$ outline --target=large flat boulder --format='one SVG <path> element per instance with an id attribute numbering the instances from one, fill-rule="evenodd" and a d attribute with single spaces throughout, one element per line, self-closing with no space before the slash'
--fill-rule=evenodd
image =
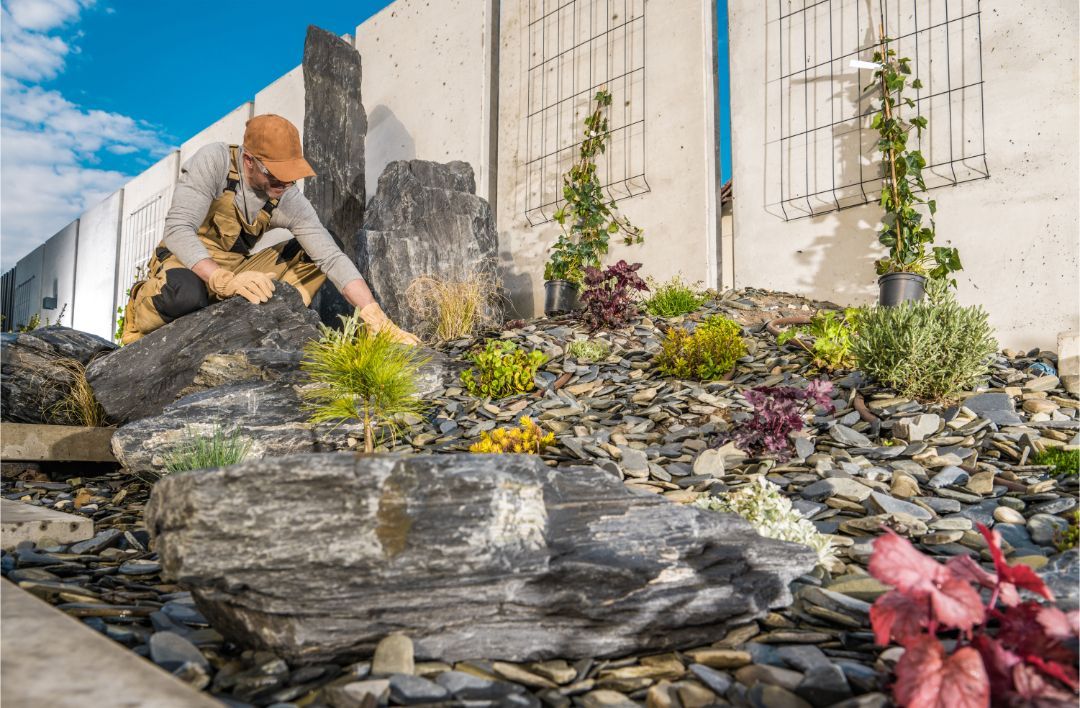
<path id="1" fill-rule="evenodd" d="M 305 111 L 303 131 L 304 153 L 317 175 L 304 180 L 304 192 L 323 224 L 350 258 L 355 259 L 357 252 L 354 236 L 363 224 L 366 199 L 365 182 L 365 143 L 367 131 L 367 117 L 361 98 L 362 76 L 361 56 L 353 45 L 335 34 L 313 26 L 308 26 L 302 62 L 305 92 Z M 339 324 L 338 315 L 350 315 L 353 309 L 328 280 L 313 300 L 313 306 L 325 323 L 334 326 Z"/>
<path id="2" fill-rule="evenodd" d="M 273 296 L 268 303 L 253 304 L 240 297 L 233 297 L 175 320 L 137 341 L 93 361 L 86 369 L 87 379 L 110 420 L 120 423 L 158 414 L 177 398 L 200 388 L 196 380 L 208 358 L 247 349 L 273 349 L 289 352 L 301 351 L 306 342 L 318 337 L 318 316 L 304 305 L 298 292 L 286 283 L 278 282 Z"/>
<path id="3" fill-rule="evenodd" d="M 297 455 L 216 469 L 170 475 L 156 485 L 145 515 L 166 575 L 191 589 L 199 607 L 217 629 L 243 645 L 264 647 L 294 661 L 311 662 L 371 652 L 379 638 L 398 630 L 413 638 L 418 658 L 451 661 L 479 657 L 515 661 L 616 655 L 705 644 L 722 636 L 727 628 L 789 602 L 788 582 L 813 568 L 816 554 L 805 547 L 759 537 L 742 518 L 675 504 L 656 496 L 626 489 L 619 479 L 595 467 L 551 468 L 533 455 L 358 456 L 348 453 Z"/>
<path id="4" fill-rule="evenodd" d="M 300 391 L 309 382 L 299 367 L 303 352 L 274 349 L 250 349 L 207 356 L 183 397 L 168 405 L 158 414 L 134 420 L 120 427 L 112 437 L 112 453 L 126 470 L 162 472 L 166 455 L 192 434 L 211 435 L 215 429 L 234 431 L 250 444 L 248 459 L 281 456 L 294 453 L 349 449 L 349 438 L 362 440 L 362 429 L 357 422 L 313 426 L 308 420 L 310 414 L 304 409 Z M 418 393 L 423 398 L 434 395 L 457 380 L 457 370 L 443 353 L 428 351 L 430 361 L 421 370 L 417 383 Z"/>
<path id="5" fill-rule="evenodd" d="M 472 168 L 467 163 L 458 161 L 443 164 L 420 160 L 390 162 L 380 177 L 376 193 L 367 209 L 363 230 L 358 233 L 356 262 L 383 309 L 404 328 L 415 331 L 422 324 L 406 304 L 405 291 L 415 278 L 429 274 L 445 279 L 461 279 L 476 270 L 495 278 L 498 243 L 495 221 L 487 201 L 476 195 Z"/>
<path id="6" fill-rule="evenodd" d="M 52 412 L 53 407 L 67 394 L 75 380 L 78 367 L 72 368 L 72 361 L 84 366 L 94 358 L 116 349 L 116 345 L 97 336 L 62 326 L 50 326 L 23 333 L 2 333 L 0 339 L 0 419 L 19 423 L 77 423 Z"/>

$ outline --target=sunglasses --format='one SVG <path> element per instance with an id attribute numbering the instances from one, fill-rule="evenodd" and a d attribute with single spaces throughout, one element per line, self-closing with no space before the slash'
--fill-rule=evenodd
<path id="1" fill-rule="evenodd" d="M 265 177 L 266 176 L 269 181 L 269 187 L 277 189 L 282 189 L 287 188 L 295 184 L 295 181 L 284 182 L 275 178 L 269 170 L 256 158 L 249 155 L 254 163 Z"/>

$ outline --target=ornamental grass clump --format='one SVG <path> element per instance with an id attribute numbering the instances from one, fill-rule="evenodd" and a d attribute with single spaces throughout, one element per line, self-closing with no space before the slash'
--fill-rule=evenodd
<path id="1" fill-rule="evenodd" d="M 989 371 L 989 361 L 998 349 L 986 312 L 980 307 L 962 307 L 950 293 L 934 301 L 902 304 L 894 307 L 877 307 L 866 310 L 859 318 L 858 331 L 852 346 L 857 368 L 903 396 L 929 402 L 951 400 L 962 391 L 972 389 Z"/>
<path id="2" fill-rule="evenodd" d="M 185 430 L 184 438 L 179 444 L 163 456 L 165 470 L 169 473 L 200 469 L 223 467 L 240 463 L 250 451 L 251 442 L 243 437 L 238 430 L 227 431 L 219 426 L 214 426 L 208 435 L 190 427 Z"/>
<path id="3" fill-rule="evenodd" d="M 611 344 L 602 339 L 592 339 L 588 340 L 576 340 L 568 344 L 566 350 L 566 356 L 576 358 L 579 362 L 588 363 L 604 360 L 611 354 L 612 349 Z"/>
<path id="4" fill-rule="evenodd" d="M 419 396 L 417 381 L 420 369 L 430 359 L 418 349 L 395 342 L 388 332 L 372 333 L 355 313 L 349 317 L 341 316 L 343 327 L 339 330 L 320 324 L 321 338 L 305 345 L 301 369 L 307 373 L 313 386 L 300 390 L 312 423 L 332 422 L 338 425 L 349 420 L 357 420 L 363 425 L 365 453 L 374 452 L 376 428 L 380 428 L 395 436 L 401 424 L 395 418 L 405 413 L 419 414 L 426 406 Z"/>
<path id="5" fill-rule="evenodd" d="M 754 409 L 753 415 L 737 429 L 733 437 L 738 448 L 753 456 L 771 453 L 780 462 L 788 460 L 793 446 L 791 434 L 803 430 L 805 416 L 816 406 L 822 406 L 828 413 L 834 410 L 830 395 L 833 387 L 832 382 L 824 378 L 810 382 L 805 389 L 793 387 L 756 387 L 745 392 L 744 396 Z"/>
<path id="6" fill-rule="evenodd" d="M 650 281 L 652 295 L 645 301 L 644 306 L 647 312 L 654 317 L 670 318 L 688 314 L 697 310 L 706 301 L 706 296 L 697 289 L 688 284 L 683 282 L 680 276 L 676 275 L 669 280 L 659 284 Z"/>
<path id="7" fill-rule="evenodd" d="M 585 289 L 581 297 L 582 309 L 581 321 L 592 331 L 604 328 L 613 329 L 625 326 L 639 314 L 635 301 L 635 293 L 649 290 L 646 284 L 636 272 L 643 266 L 639 263 L 631 264 L 621 261 L 603 270 L 590 266 L 585 269 Z"/>
<path id="8" fill-rule="evenodd" d="M 746 343 L 742 340 L 740 324 L 720 315 L 714 315 L 699 323 L 692 334 L 682 327 L 669 328 L 655 361 L 656 367 L 662 375 L 685 379 L 695 379 L 705 381 L 718 380 L 732 372 L 738 359 L 747 354 Z"/>
<path id="9" fill-rule="evenodd" d="M 106 412 L 96 399 L 93 391 L 86 379 L 84 366 L 77 359 L 59 359 L 56 364 L 70 375 L 70 381 L 62 398 L 45 412 L 49 422 L 56 424 L 95 427 L 107 426 Z"/>
<path id="10" fill-rule="evenodd" d="M 810 547 L 818 554 L 818 564 L 825 565 L 835 560 L 836 550 L 830 538 L 818 532 L 815 526 L 799 512 L 793 508 L 790 500 L 784 496 L 779 488 L 759 475 L 751 483 L 721 497 L 703 497 L 696 500 L 695 504 L 704 509 L 738 514 L 750 523 L 758 534 L 764 537 L 801 544 Z"/>
<path id="11" fill-rule="evenodd" d="M 467 356 L 474 366 L 461 374 L 462 383 L 471 395 L 480 397 L 499 398 L 530 391 L 535 388 L 534 378 L 538 370 L 548 359 L 539 349 L 527 352 L 508 340 L 489 340 L 483 349 L 474 350 Z"/>
<path id="12" fill-rule="evenodd" d="M 524 416 L 519 419 L 519 428 L 501 428 L 488 432 L 481 432 L 481 440 L 470 446 L 469 451 L 473 453 L 515 454 L 540 454 L 544 448 L 554 445 L 555 441 L 555 436 L 553 432 L 544 432 L 529 416 Z"/>
<path id="13" fill-rule="evenodd" d="M 496 324 L 500 296 L 497 282 L 492 274 L 481 271 L 474 271 L 459 279 L 447 279 L 426 275 L 414 279 L 405 291 L 406 303 L 423 323 L 420 333 L 426 340 L 441 343 L 472 336 L 482 329 Z"/>

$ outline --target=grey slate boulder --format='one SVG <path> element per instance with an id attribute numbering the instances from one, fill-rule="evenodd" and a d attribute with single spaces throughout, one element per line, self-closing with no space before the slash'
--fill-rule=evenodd
<path id="1" fill-rule="evenodd" d="M 87 380 L 111 421 L 120 423 L 158 414 L 178 397 L 188 392 L 208 357 L 248 349 L 301 350 L 305 342 L 318 337 L 318 315 L 305 307 L 298 292 L 286 283 L 278 282 L 273 296 L 268 303 L 253 304 L 240 297 L 233 297 L 175 320 L 133 343 L 95 360 L 87 368 Z"/>
<path id="2" fill-rule="evenodd" d="M 305 452 L 348 450 L 348 438 L 363 439 L 362 429 L 356 421 L 336 425 L 310 425 L 299 390 L 307 384 L 306 376 L 298 367 L 304 353 L 298 350 L 248 349 L 234 353 L 208 356 L 195 375 L 188 394 L 168 405 L 158 414 L 134 420 L 122 426 L 114 433 L 111 443 L 114 456 L 127 470 L 160 472 L 164 469 L 165 455 L 179 445 L 191 434 L 211 435 L 216 428 L 236 433 L 250 443 L 247 460 Z M 457 379 L 459 366 L 452 365 L 444 354 L 428 350 L 431 361 L 422 368 L 417 382 L 420 398 L 429 397 Z"/>
<path id="3" fill-rule="evenodd" d="M 475 270 L 495 278 L 498 244 L 495 221 L 487 201 L 477 196 L 472 169 L 467 163 L 458 161 L 442 164 L 419 160 L 390 162 L 380 177 L 376 194 L 368 205 L 363 229 L 357 235 L 356 264 L 386 313 L 406 330 L 417 330 L 424 324 L 406 306 L 405 291 L 416 277 L 431 275 L 446 279 L 461 279 Z"/>
<path id="4" fill-rule="evenodd" d="M 512 661 L 623 655 L 641 650 L 658 651 L 704 644 L 736 625 L 790 602 L 789 581 L 813 568 L 816 555 L 806 547 L 760 537 L 741 517 L 675 504 L 654 495 L 628 490 L 618 479 L 595 467 L 553 469 L 531 455 L 397 455 L 308 454 L 244 463 L 227 468 L 169 475 L 156 485 L 145 515 L 166 576 L 190 588 L 198 607 L 217 630 L 244 645 L 265 648 L 293 661 L 314 662 L 370 651 L 391 631 L 401 631 L 413 639 L 417 658 L 452 661 L 479 656 Z"/>
<path id="5" fill-rule="evenodd" d="M 304 156 L 317 174 L 304 180 L 304 194 L 311 203 L 321 222 L 340 244 L 344 253 L 352 260 L 356 257 L 355 235 L 363 224 L 366 197 L 365 174 L 365 144 L 368 119 L 361 98 L 362 73 L 361 56 L 352 44 L 333 33 L 309 25 L 306 36 L 302 64 L 303 68 L 305 109 L 303 130 Z M 339 323 L 338 315 L 350 315 L 353 309 L 328 280 L 311 303 L 324 322 L 334 327 Z"/>
<path id="6" fill-rule="evenodd" d="M 62 326 L 50 326 L 23 333 L 2 333 L 0 339 L 0 419 L 19 423 L 77 423 L 57 418 L 50 410 L 67 394 L 75 380 L 75 375 L 69 364 L 74 361 L 83 366 L 94 358 L 116 349 L 116 345 L 97 336 Z"/>

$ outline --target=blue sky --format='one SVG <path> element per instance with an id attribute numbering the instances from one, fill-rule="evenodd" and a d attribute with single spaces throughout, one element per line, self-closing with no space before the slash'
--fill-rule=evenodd
<path id="1" fill-rule="evenodd" d="M 0 0 L 0 82 L 0 270 L 6 271 L 32 249 L 178 145 L 242 103 L 301 62 L 306 27 L 311 23 L 338 34 L 352 33 L 355 27 L 390 3 L 386 0 L 275 1 L 258 4 L 201 0 L 179 2 L 144 0 Z M 726 0 L 718 0 L 720 23 L 722 166 L 725 178 L 730 174 L 728 127 Z"/>

